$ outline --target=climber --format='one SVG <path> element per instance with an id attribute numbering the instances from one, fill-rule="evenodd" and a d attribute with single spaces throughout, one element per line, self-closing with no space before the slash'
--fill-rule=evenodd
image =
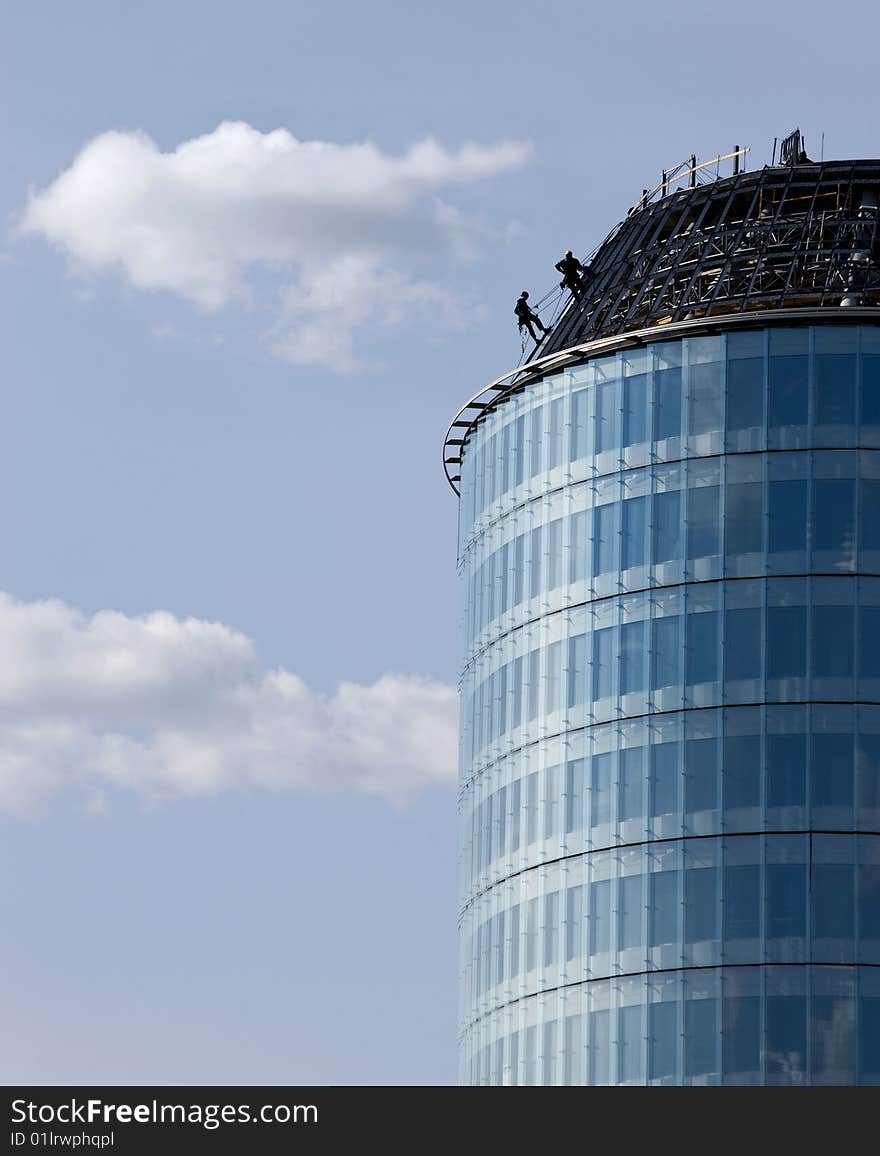
<path id="1" fill-rule="evenodd" d="M 560 288 L 568 288 L 576 298 L 580 298 L 584 289 L 584 284 L 588 275 L 587 271 L 581 262 L 574 257 L 571 250 L 567 250 L 562 258 L 555 266 L 556 270 L 563 274 L 563 279 L 560 283 Z"/>
<path id="2" fill-rule="evenodd" d="M 519 330 L 527 329 L 533 341 L 537 344 L 542 340 L 544 335 L 550 332 L 549 327 L 545 326 L 536 312 L 534 312 L 528 304 L 528 291 L 523 291 L 517 301 L 514 311 L 517 318 Z M 536 336 L 534 328 L 535 324 L 541 331 L 541 337 Z"/>

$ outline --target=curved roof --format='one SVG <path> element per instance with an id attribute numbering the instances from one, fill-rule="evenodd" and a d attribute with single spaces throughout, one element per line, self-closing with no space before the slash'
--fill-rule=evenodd
<path id="1" fill-rule="evenodd" d="M 593 339 L 652 326 L 716 315 L 757 310 L 840 305 L 848 296 L 853 304 L 880 304 L 880 228 L 877 221 L 880 198 L 880 160 L 859 160 L 767 167 L 679 190 L 644 208 L 636 207 L 600 246 L 590 266 L 590 276 L 582 300 L 572 301 L 541 348 L 542 356 Z"/>
<path id="2" fill-rule="evenodd" d="M 661 337 L 656 328 L 671 326 L 679 333 L 719 322 L 738 324 L 838 319 L 876 318 L 880 309 L 880 160 L 850 160 L 773 166 L 678 190 L 653 203 L 642 202 L 606 237 L 591 263 L 585 291 L 579 300 L 571 299 L 549 336 L 533 350 L 527 363 L 489 384 L 462 407 L 448 429 L 444 446 L 444 469 L 456 494 L 462 448 L 483 413 L 535 378 L 600 349 Z"/>

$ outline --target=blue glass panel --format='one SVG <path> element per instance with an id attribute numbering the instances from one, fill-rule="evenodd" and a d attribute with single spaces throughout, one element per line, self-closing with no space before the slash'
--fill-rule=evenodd
<path id="1" fill-rule="evenodd" d="M 692 1077 L 712 1073 L 716 1070 L 716 1041 L 718 1036 L 717 1017 L 717 1001 L 713 999 L 690 999 L 685 1001 L 685 1074 Z"/>
<path id="2" fill-rule="evenodd" d="M 502 435 L 501 450 L 501 468 L 499 493 L 507 493 L 511 485 L 513 458 L 512 450 L 513 446 L 512 440 L 514 432 L 513 424 L 509 424 L 504 427 Z"/>
<path id="3" fill-rule="evenodd" d="M 651 814 L 658 815 L 673 813 L 679 810 L 678 792 L 680 775 L 679 770 L 679 745 L 675 743 L 658 743 L 651 746 Z"/>
<path id="4" fill-rule="evenodd" d="M 589 923 L 590 953 L 594 955 L 608 952 L 610 948 L 611 904 L 611 880 L 601 880 L 590 883 L 590 918 Z"/>
<path id="5" fill-rule="evenodd" d="M 759 735 L 726 736 L 723 744 L 724 760 L 723 772 L 724 776 L 724 805 L 725 811 L 746 807 L 756 807 L 760 805 L 761 785 L 761 741 Z"/>
<path id="6" fill-rule="evenodd" d="M 513 475 L 514 485 L 518 487 L 524 481 L 525 469 L 525 415 L 521 415 L 516 418 L 514 430 L 515 452 Z"/>
<path id="7" fill-rule="evenodd" d="M 748 482 L 727 485 L 725 493 L 725 554 L 759 553 L 762 547 L 763 523 L 762 517 L 763 501 L 763 490 L 761 482 Z"/>
<path id="8" fill-rule="evenodd" d="M 563 460 L 563 409 L 565 398 L 559 397 L 549 403 L 549 422 L 547 432 L 545 469 L 551 469 L 561 464 Z"/>
<path id="9" fill-rule="evenodd" d="M 583 1018 L 579 1015 L 571 1015 L 565 1017 L 564 1040 L 564 1073 L 563 1077 L 565 1086 L 580 1086 L 586 1083 L 585 1060 L 585 1048 L 583 1040 Z"/>
<path id="10" fill-rule="evenodd" d="M 612 676 L 613 672 L 613 660 L 615 652 L 615 640 L 616 628 L 607 627 L 596 631 L 593 635 L 593 688 L 592 697 L 593 701 L 611 696 L 614 691 Z"/>
<path id="11" fill-rule="evenodd" d="M 880 607 L 866 606 L 860 606 L 858 613 L 859 675 L 863 678 L 880 678 Z"/>
<path id="12" fill-rule="evenodd" d="M 875 432 L 880 426 L 880 356 L 866 353 L 862 357 L 862 394 L 861 421 L 864 431 L 873 427 Z"/>
<path id="13" fill-rule="evenodd" d="M 806 734 L 772 734 L 767 736 L 767 805 L 771 807 L 783 807 L 804 805 L 806 798 Z"/>
<path id="14" fill-rule="evenodd" d="M 519 655 L 512 664 L 512 672 L 511 717 L 510 724 L 512 728 L 519 728 L 522 723 L 522 711 L 523 699 L 522 690 L 524 657 Z"/>
<path id="15" fill-rule="evenodd" d="M 853 764 L 854 742 L 852 734 L 819 734 L 812 735 L 811 786 L 812 803 L 814 807 L 842 806 L 851 808 L 853 801 Z"/>
<path id="16" fill-rule="evenodd" d="M 544 927 L 543 966 L 548 967 L 555 963 L 558 935 L 558 892 L 553 892 L 545 895 Z"/>
<path id="17" fill-rule="evenodd" d="M 594 512 L 593 573 L 597 575 L 615 570 L 617 566 L 616 556 L 617 551 L 619 504 L 610 503 L 596 508 Z"/>
<path id="18" fill-rule="evenodd" d="M 688 433 L 694 435 L 720 429 L 721 423 L 721 373 L 722 367 L 720 362 L 707 362 L 698 364 L 690 364 L 688 372 L 689 422 Z"/>
<path id="19" fill-rule="evenodd" d="M 664 618 L 654 619 L 652 623 L 652 652 L 653 658 L 652 687 L 656 689 L 676 685 L 681 682 L 681 665 L 680 620 L 678 616 L 671 616 Z"/>
<path id="20" fill-rule="evenodd" d="M 638 1080 L 642 1073 L 642 1007 L 635 1006 L 620 1009 L 618 1054 L 619 1080 Z"/>
<path id="21" fill-rule="evenodd" d="M 811 870 L 812 921 L 813 940 L 827 938 L 852 939 L 854 934 L 855 905 L 854 886 L 854 864 L 819 863 L 813 862 Z"/>
<path id="22" fill-rule="evenodd" d="M 529 597 L 534 598 L 542 591 L 542 549 L 543 527 L 538 525 L 531 531 L 530 538 L 529 565 Z"/>
<path id="23" fill-rule="evenodd" d="M 809 365 L 807 353 L 807 331 L 787 330 L 770 330 L 770 341 L 768 415 L 768 426 L 773 427 L 806 425 L 808 418 L 808 397 Z"/>
<path id="24" fill-rule="evenodd" d="M 880 735 L 859 734 L 857 738 L 858 806 L 862 811 L 880 810 Z"/>
<path id="25" fill-rule="evenodd" d="M 790 938 L 803 937 L 806 932 L 806 912 L 807 884 L 805 868 L 802 863 L 779 863 L 767 864 L 767 938 Z"/>
<path id="26" fill-rule="evenodd" d="M 619 758 L 619 789 L 618 818 L 622 821 L 641 817 L 644 813 L 644 788 L 646 780 L 644 765 L 646 751 L 642 746 L 621 750 Z"/>
<path id="27" fill-rule="evenodd" d="M 545 676 L 545 714 L 549 715 L 560 709 L 562 705 L 562 642 L 555 642 L 546 647 Z"/>
<path id="28" fill-rule="evenodd" d="M 715 681 L 719 676 L 718 670 L 720 657 L 719 634 L 719 614 L 713 611 L 687 615 L 686 681 L 688 685 Z"/>
<path id="29" fill-rule="evenodd" d="M 509 1041 L 509 1058 L 508 1062 L 509 1072 L 509 1086 L 517 1086 L 519 1083 L 519 1033 L 515 1031 L 511 1033 Z"/>
<path id="30" fill-rule="evenodd" d="M 859 539 L 862 550 L 880 550 L 880 481 L 862 478 L 861 483 L 861 494 L 859 528 Z"/>
<path id="31" fill-rule="evenodd" d="M 724 872 L 724 902 L 723 906 L 724 926 L 723 935 L 725 940 L 756 939 L 760 934 L 760 867 L 756 864 L 726 866 Z"/>
<path id="32" fill-rule="evenodd" d="M 819 605 L 813 607 L 812 614 L 813 635 L 812 644 L 813 659 L 812 664 L 814 675 L 818 677 L 852 677 L 854 673 L 855 652 L 854 637 L 854 609 L 850 606 Z"/>
<path id="33" fill-rule="evenodd" d="M 810 1002 L 811 1072 L 811 1084 L 855 1084 L 855 1005 L 853 985 L 846 977 L 831 973 L 840 990 L 836 994 L 814 993 Z"/>
<path id="34" fill-rule="evenodd" d="M 769 995 L 766 1001 L 766 1065 L 768 1076 L 776 1077 L 774 1082 L 793 1083 L 802 1083 L 805 1070 L 806 1056 L 806 1000 L 804 995 Z"/>
<path id="35" fill-rule="evenodd" d="M 759 679 L 761 674 L 762 637 L 761 632 L 761 609 L 756 607 L 750 608 L 727 610 L 725 616 L 724 666 L 725 682 Z"/>
<path id="36" fill-rule="evenodd" d="M 569 659 L 567 704 L 570 709 L 576 706 L 584 704 L 587 700 L 587 665 L 586 661 L 588 636 L 582 634 L 569 638 Z"/>
<path id="37" fill-rule="evenodd" d="M 583 759 L 576 759 L 566 764 L 565 813 L 565 832 L 569 833 L 582 829 L 584 822 L 584 813 L 585 763 Z"/>
<path id="38" fill-rule="evenodd" d="M 623 695 L 643 690 L 646 684 L 647 650 L 647 620 L 624 623 L 620 630 L 620 690 Z"/>
<path id="39" fill-rule="evenodd" d="M 556 1082 L 556 1020 L 547 1020 L 544 1024 L 542 1057 L 543 1059 L 542 1086 L 553 1086 Z"/>
<path id="40" fill-rule="evenodd" d="M 612 776 L 612 756 L 610 752 L 593 755 L 592 763 L 591 788 L 591 826 L 596 826 L 610 822 L 612 814 L 612 806 L 613 802 L 611 790 Z"/>
<path id="41" fill-rule="evenodd" d="M 680 366 L 655 371 L 655 426 L 654 437 L 658 440 L 681 436 L 682 398 L 682 372 Z"/>
<path id="42" fill-rule="evenodd" d="M 648 374 L 640 374 L 623 378 L 623 447 L 648 441 Z"/>
<path id="43" fill-rule="evenodd" d="M 562 519 L 555 519 L 546 526 L 546 590 L 555 590 L 563 581 L 562 569 L 562 532 L 563 526 Z"/>
<path id="44" fill-rule="evenodd" d="M 680 903 L 678 891 L 679 871 L 657 871 L 650 875 L 651 892 L 650 901 L 651 918 L 650 943 L 654 946 L 678 942 L 679 933 L 679 913 Z"/>
<path id="45" fill-rule="evenodd" d="M 512 783 L 510 788 L 511 802 L 510 845 L 509 851 L 512 855 L 519 850 L 520 842 L 521 818 L 521 780 L 517 779 Z M 518 939 L 514 936 L 514 943 L 518 943 Z"/>
<path id="46" fill-rule="evenodd" d="M 764 376 L 763 372 L 764 362 L 761 356 L 731 358 L 730 339 L 729 337 L 729 356 L 727 368 L 727 429 L 738 430 L 762 426 L 764 422 L 764 409 L 763 396 Z M 731 334 L 730 338 L 747 336 Z"/>
<path id="47" fill-rule="evenodd" d="M 532 411 L 530 427 L 530 452 L 529 469 L 530 477 L 534 477 L 542 471 L 543 467 L 542 453 L 543 443 L 543 420 L 544 408 L 541 406 Z"/>
<path id="48" fill-rule="evenodd" d="M 590 1012 L 588 1037 L 590 1042 L 590 1082 L 594 1085 L 607 1085 L 610 1081 L 611 1052 L 610 1043 L 610 1011 L 606 1010 Z"/>
<path id="49" fill-rule="evenodd" d="M 595 452 L 600 453 L 617 447 L 616 396 L 617 384 L 614 380 L 599 383 L 596 388 Z"/>
<path id="50" fill-rule="evenodd" d="M 685 743 L 685 811 L 689 813 L 713 809 L 717 804 L 718 778 L 717 765 L 718 741 L 715 737 L 688 739 Z"/>
<path id="51" fill-rule="evenodd" d="M 682 535 L 681 516 L 681 491 L 667 491 L 656 494 L 654 498 L 653 561 L 659 563 L 681 557 L 681 539 Z"/>
<path id="52" fill-rule="evenodd" d="M 807 481 L 800 479 L 771 481 L 768 487 L 769 534 L 768 549 L 771 553 L 804 550 L 806 546 L 807 514 Z"/>
<path id="53" fill-rule="evenodd" d="M 529 722 L 535 721 L 539 713 L 541 683 L 540 678 L 540 667 L 541 651 L 537 649 L 530 652 L 528 659 L 527 685 L 528 689 L 527 704 Z"/>
<path id="54" fill-rule="evenodd" d="M 529 900 L 525 906 L 526 917 L 525 936 L 525 971 L 530 972 L 536 968 L 538 960 L 538 899 L 534 898 Z"/>
<path id="55" fill-rule="evenodd" d="M 813 525 L 812 529 L 814 549 L 829 550 L 849 553 L 852 549 L 855 537 L 855 481 L 848 479 L 835 478 L 831 479 L 817 479 L 814 483 Z"/>
<path id="56" fill-rule="evenodd" d="M 767 645 L 766 654 L 767 674 L 769 678 L 803 677 L 806 673 L 806 608 L 801 606 L 769 606 L 767 610 Z"/>
<path id="57" fill-rule="evenodd" d="M 565 958 L 566 962 L 580 956 L 583 951 L 583 929 L 584 925 L 583 902 L 583 888 L 578 886 L 568 888 L 566 893 Z"/>
<path id="58" fill-rule="evenodd" d="M 864 1082 L 872 1084 L 880 1083 L 880 996 L 875 995 L 861 995 L 859 1002 L 858 1047 L 860 1062 L 860 1073 Z"/>
<path id="59" fill-rule="evenodd" d="M 722 1043 L 723 1069 L 724 1074 L 745 1073 L 759 1073 L 761 1066 L 761 1002 L 759 996 L 734 996 L 723 999 Z"/>
<path id="60" fill-rule="evenodd" d="M 559 767 L 548 767 L 545 771 L 544 806 L 544 823 L 543 836 L 546 841 L 556 834 L 558 805 L 557 784 L 559 777 Z"/>
<path id="61" fill-rule="evenodd" d="M 695 558 L 719 553 L 720 537 L 719 486 L 704 486 L 688 490 L 687 525 L 687 558 Z"/>
<path id="62" fill-rule="evenodd" d="M 525 588 L 524 583 L 526 571 L 525 551 L 526 545 L 526 536 L 521 534 L 515 540 L 513 565 L 514 569 L 513 606 L 519 606 L 523 601 Z"/>
<path id="63" fill-rule="evenodd" d="M 525 1086 L 535 1086 L 537 1082 L 537 1026 L 531 1026 L 524 1029 L 524 1069 L 523 1082 Z"/>
<path id="64" fill-rule="evenodd" d="M 647 495 L 625 500 L 622 504 L 622 551 L 621 568 L 625 570 L 630 568 L 647 564 L 648 499 Z"/>
<path id="65" fill-rule="evenodd" d="M 648 1079 L 659 1079 L 675 1076 L 677 1067 L 678 1030 L 677 1025 L 677 1003 L 671 1002 L 654 1003 L 649 1006 L 649 1032 L 650 1038 Z"/>
<path id="66" fill-rule="evenodd" d="M 618 945 L 620 949 L 636 948 L 643 942 L 642 923 L 643 900 L 642 895 L 643 875 L 624 876 L 620 881 L 620 905 L 618 913 Z"/>
<path id="67" fill-rule="evenodd" d="M 851 425 L 855 424 L 856 358 L 854 352 L 816 353 L 814 365 L 815 383 L 815 404 L 814 421 L 816 425 Z M 833 333 L 836 338 L 842 338 L 854 347 L 856 335 L 854 329 L 851 334 L 843 333 Z"/>
<path id="68" fill-rule="evenodd" d="M 715 939 L 717 935 L 718 902 L 717 885 L 717 873 L 711 866 L 686 869 L 684 873 L 685 929 L 685 942 L 692 943 Z"/>
<path id="69" fill-rule="evenodd" d="M 573 392 L 571 396 L 571 418 L 569 456 L 571 461 L 576 461 L 586 457 L 589 451 L 588 435 L 591 395 L 588 390 L 582 389 Z"/>
<path id="70" fill-rule="evenodd" d="M 880 941 L 880 864 L 861 863 L 858 870 L 858 917 L 860 936 L 863 942 L 867 940 Z"/>
<path id="71" fill-rule="evenodd" d="M 539 794 L 538 772 L 533 772 L 527 777 L 526 784 L 527 801 L 526 826 L 526 845 L 532 845 L 537 841 Z"/>
<path id="72" fill-rule="evenodd" d="M 585 581 L 587 570 L 587 545 L 589 540 L 587 526 L 588 511 L 579 511 L 572 515 L 570 522 L 570 541 L 568 579 L 569 583 L 581 582 Z"/>

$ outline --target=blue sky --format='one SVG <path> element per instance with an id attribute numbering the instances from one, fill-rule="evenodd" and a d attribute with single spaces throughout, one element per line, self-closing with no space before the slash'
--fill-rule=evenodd
<path id="1" fill-rule="evenodd" d="M 0 1074 L 5 1083 L 454 1083 L 456 954 L 455 685 L 457 666 L 456 506 L 440 470 L 441 435 L 461 402 L 520 355 L 511 305 L 522 288 L 549 290 L 561 251 L 589 252 L 665 165 L 750 144 L 749 168 L 768 162 L 772 140 L 800 124 L 814 156 L 825 133 L 825 157 L 878 155 L 875 72 L 876 5 L 855 0 L 838 30 L 827 6 L 746 0 L 735 11 L 694 3 L 593 7 L 569 3 L 249 3 L 32 3 L 5 10 L 0 98 L 3 137 L 0 344 L 5 419 L 0 424 L 2 520 L 0 723 L 0 944 L 4 965 Z"/>

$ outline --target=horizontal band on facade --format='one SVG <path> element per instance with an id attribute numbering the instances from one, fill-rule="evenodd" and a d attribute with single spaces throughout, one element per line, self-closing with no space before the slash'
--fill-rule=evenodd
<path id="1" fill-rule="evenodd" d="M 475 774 L 459 783 L 458 793 L 459 799 L 480 779 L 510 757 L 520 755 L 546 741 L 590 731 L 603 726 L 611 727 L 624 724 L 681 715 L 743 709 L 768 709 L 817 706 L 856 709 L 863 707 L 871 710 L 880 708 L 880 700 L 860 702 L 814 699 L 799 699 L 780 701 L 754 700 L 749 702 L 684 706 L 668 710 L 649 711 L 642 714 L 592 722 L 576 727 L 563 727 L 559 730 L 532 740 L 510 750 L 479 769 Z"/>
<path id="2" fill-rule="evenodd" d="M 726 840 L 730 839 L 780 835 L 787 836 L 841 836 L 848 838 L 863 836 L 880 836 L 880 830 L 856 828 L 848 829 L 811 827 L 790 829 L 760 829 L 745 831 L 719 831 L 642 839 L 631 842 L 608 844 L 586 850 L 573 851 L 509 873 L 473 894 L 459 909 L 459 920 L 481 899 L 510 881 L 551 866 L 558 866 L 570 860 L 592 855 L 650 847 L 658 843 L 669 844 L 722 838 Z"/>
<path id="3" fill-rule="evenodd" d="M 782 961 L 772 961 L 695 965 L 620 973 L 613 975 L 573 981 L 569 983 L 555 985 L 534 993 L 514 998 L 474 1017 L 459 1034 L 459 1043 L 483 1021 L 515 1006 L 560 992 L 599 983 L 610 983 L 629 979 L 652 978 L 689 972 L 723 971 L 728 969 L 761 968 L 779 968 L 806 969 L 814 967 L 854 970 L 862 969 L 873 970 L 880 968 L 880 964 L 811 960 L 798 962 Z"/>
<path id="4" fill-rule="evenodd" d="M 861 570 L 854 572 L 812 570 L 715 577 L 686 579 L 681 581 L 637 587 L 570 603 L 552 610 L 536 614 L 506 629 L 484 643 L 466 662 L 459 675 L 459 687 L 472 669 L 491 649 L 517 633 L 561 615 L 593 606 L 604 605 L 634 596 L 694 587 L 704 587 L 720 583 L 754 582 L 781 579 L 829 579 L 839 580 L 880 579 L 880 571 Z"/>
<path id="5" fill-rule="evenodd" d="M 880 447 L 860 444 L 844 444 L 835 446 L 769 447 L 752 449 L 724 450 L 709 454 L 696 453 L 637 465 L 623 466 L 575 480 L 566 480 L 550 486 L 539 493 L 519 501 L 499 514 L 473 535 L 458 560 L 459 571 L 464 568 L 467 556 L 478 548 L 481 539 L 503 522 L 539 502 L 567 492 L 575 488 L 618 477 L 622 479 L 647 471 L 699 462 L 725 461 L 731 459 L 744 459 L 775 455 L 813 455 L 849 453 L 867 454 L 880 456 Z"/>

